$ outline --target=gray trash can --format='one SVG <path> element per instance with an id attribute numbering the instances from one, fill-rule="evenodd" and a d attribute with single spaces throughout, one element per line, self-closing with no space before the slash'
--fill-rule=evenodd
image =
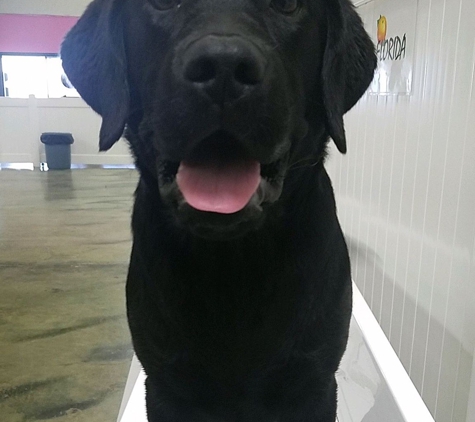
<path id="1" fill-rule="evenodd" d="M 42 143 L 45 144 L 46 159 L 48 167 L 48 169 L 71 169 L 71 145 L 74 141 L 73 137 L 71 133 L 58 133 L 50 132 L 48 133 L 43 133 L 40 138 Z"/>

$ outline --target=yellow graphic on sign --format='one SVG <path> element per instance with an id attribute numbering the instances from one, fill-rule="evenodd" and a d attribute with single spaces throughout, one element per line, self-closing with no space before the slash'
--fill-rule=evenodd
<path id="1" fill-rule="evenodd" d="M 387 18 L 384 16 L 380 16 L 379 20 L 377 22 L 377 30 L 378 28 L 377 35 L 378 43 L 381 43 L 385 41 L 387 33 Z"/>

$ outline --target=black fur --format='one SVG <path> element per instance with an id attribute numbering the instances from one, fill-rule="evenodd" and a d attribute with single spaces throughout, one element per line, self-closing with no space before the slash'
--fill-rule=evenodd
<path id="1" fill-rule="evenodd" d="M 147 374 L 147 409 L 150 422 L 334 422 L 336 413 L 336 387 L 334 375 L 346 346 L 351 308 L 351 283 L 348 253 L 337 218 L 331 183 L 323 165 L 326 146 L 330 135 L 341 152 L 347 152 L 342 115 L 355 104 L 372 80 L 375 64 L 374 48 L 349 0 L 300 0 L 294 13 L 281 13 L 279 6 L 292 6 L 292 1 L 262 0 L 95 0 L 66 38 L 61 51 L 66 74 L 84 98 L 103 118 L 99 149 L 107 151 L 125 130 L 140 172 L 132 222 L 134 241 L 127 283 L 128 318 L 135 350 Z M 232 214 L 198 211 L 187 204 L 175 180 L 180 161 L 212 155 L 244 155 L 261 162 L 261 186 L 244 209 Z"/>

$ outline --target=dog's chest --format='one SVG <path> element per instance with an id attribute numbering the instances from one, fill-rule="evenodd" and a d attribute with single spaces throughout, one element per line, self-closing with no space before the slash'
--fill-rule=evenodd
<path id="1" fill-rule="evenodd" d="M 184 287 L 188 313 L 191 322 L 195 320 L 207 320 L 207 328 L 230 333 L 239 336 L 245 336 L 265 328 L 269 325 L 278 325 L 279 316 L 288 317 L 292 309 L 298 283 L 289 263 L 279 258 L 279 254 L 273 255 L 263 251 L 239 250 L 228 253 L 224 251 L 205 258 L 201 256 L 191 262 L 190 272 L 181 281 Z"/>
<path id="2" fill-rule="evenodd" d="M 290 335 L 296 316 L 297 304 L 301 289 L 298 277 L 288 258 L 284 260 L 279 251 L 260 248 L 234 248 L 222 245 L 218 248 L 207 248 L 200 244 L 200 251 L 194 251 L 173 265 L 162 261 L 156 272 L 158 285 L 157 294 L 160 299 L 160 307 L 157 311 L 164 323 L 155 326 L 155 330 L 170 330 L 169 334 L 160 338 L 172 338 L 174 352 L 184 351 L 187 355 L 204 360 L 212 359 L 221 370 L 234 362 L 245 370 L 259 365 L 280 353 Z"/>

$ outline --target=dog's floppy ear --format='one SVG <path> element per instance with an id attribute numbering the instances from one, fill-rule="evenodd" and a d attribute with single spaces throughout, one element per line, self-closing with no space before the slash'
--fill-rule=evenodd
<path id="1" fill-rule="evenodd" d="M 77 23 L 70 31 L 63 42 L 61 49 L 61 55 L 65 72 L 71 82 L 91 108 L 102 116 L 99 147 L 101 151 L 108 150 L 122 135 L 129 112 L 129 91 L 128 87 L 125 51 L 121 25 L 119 21 L 120 17 L 120 11 L 114 0 L 94 0 L 89 6 Z"/>
<path id="2" fill-rule="evenodd" d="M 362 22 L 353 5 L 347 0 L 327 1 L 328 21 L 327 39 L 323 62 L 322 75 L 322 81 L 324 105 L 326 113 L 326 125 L 328 133 L 334 141 L 340 153 L 346 153 L 346 140 L 343 119 L 343 115 L 353 107 L 366 90 L 371 82 L 374 75 L 374 71 L 377 64 L 374 45 L 364 28 Z"/>

